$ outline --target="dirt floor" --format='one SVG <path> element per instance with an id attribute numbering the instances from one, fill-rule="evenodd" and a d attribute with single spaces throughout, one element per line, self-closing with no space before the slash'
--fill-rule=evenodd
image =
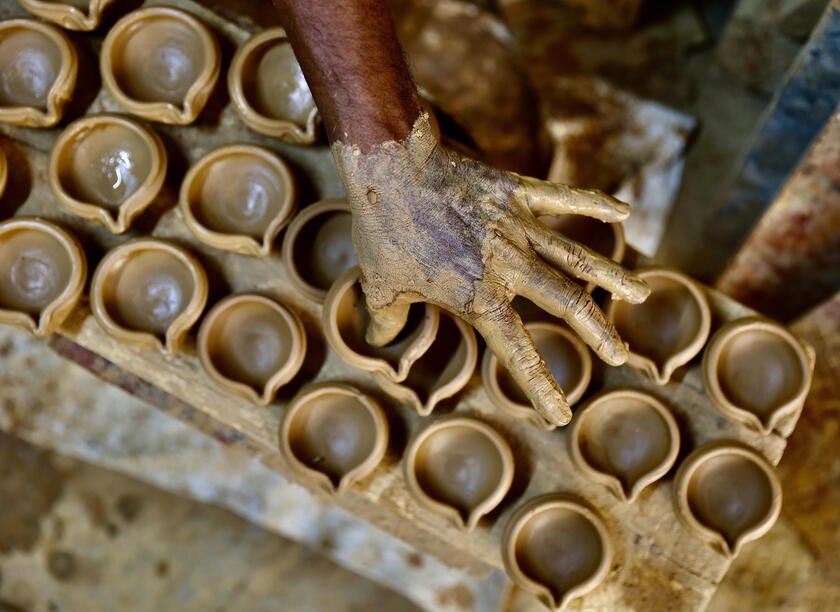
<path id="1" fill-rule="evenodd" d="M 262 529 L 222 509 L 168 493 L 128 477 L 40 449 L 0 431 L 0 612 L 104 612 L 112 609 L 127 612 L 265 610 L 338 611 L 388 610 L 393 612 L 416 610 L 416 606 L 401 596 L 351 572 L 299 544 Z"/>

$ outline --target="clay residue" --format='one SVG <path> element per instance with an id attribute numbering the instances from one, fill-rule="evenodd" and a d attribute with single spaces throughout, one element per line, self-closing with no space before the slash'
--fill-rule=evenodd
<path id="1" fill-rule="evenodd" d="M 63 493 L 63 477 L 53 464 L 49 454 L 34 448 L 4 433 L 0 432 L 0 522 L 0 555 L 16 551 L 25 552 L 31 550 L 40 538 L 42 518 L 49 514 L 52 508 Z"/>
<path id="2" fill-rule="evenodd" d="M 436 598 L 436 602 L 443 608 L 452 607 L 466 610 L 472 608 L 474 604 L 474 596 L 467 586 L 462 583 L 458 583 L 454 585 L 439 591 Z"/>
<path id="3" fill-rule="evenodd" d="M 644 612 L 672 610 L 676 611 L 698 609 L 697 593 L 681 585 L 679 577 L 675 576 L 671 571 L 663 567 L 653 567 L 645 563 L 638 563 L 631 572 L 626 572 L 628 578 L 620 582 L 622 589 L 620 596 L 623 606 L 615 605 L 613 608 L 637 612 Z"/>

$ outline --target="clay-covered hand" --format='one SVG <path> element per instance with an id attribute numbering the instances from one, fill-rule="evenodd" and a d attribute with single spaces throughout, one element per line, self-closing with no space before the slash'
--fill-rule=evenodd
<path id="1" fill-rule="evenodd" d="M 434 303 L 473 324 L 544 418 L 557 425 L 565 425 L 572 412 L 510 301 L 519 294 L 568 323 L 606 363 L 617 365 L 625 362 L 629 353 L 612 325 L 587 292 L 572 277 L 597 284 L 621 299 L 641 303 L 650 292 L 645 283 L 616 263 L 550 230 L 536 218 L 548 214 L 582 214 L 608 222 L 624 221 L 630 211 L 629 206 L 600 192 L 581 190 L 501 171 L 441 147 L 434 137 L 426 115 L 422 115 L 404 142 L 388 141 L 365 152 L 337 141 L 332 149 L 347 186 L 353 215 L 353 240 L 362 273 L 362 283 L 371 317 L 367 338 L 371 344 L 382 345 L 391 341 L 405 324 L 410 303 L 421 301 Z"/>

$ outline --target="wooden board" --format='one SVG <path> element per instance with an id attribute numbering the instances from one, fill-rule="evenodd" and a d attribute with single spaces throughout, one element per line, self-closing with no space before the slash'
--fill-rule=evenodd
<path id="1" fill-rule="evenodd" d="M 619 503 L 606 488 L 589 481 L 571 464 L 564 430 L 547 433 L 509 417 L 494 408 L 476 375 L 458 398 L 425 420 L 382 396 L 371 376 L 347 365 L 326 346 L 318 327 L 321 308 L 295 293 L 277 254 L 261 260 L 215 250 L 198 244 L 173 206 L 182 172 L 205 151 L 226 143 L 247 141 L 267 146 L 289 161 L 302 187 L 301 205 L 322 197 L 340 196 L 343 190 L 326 146 L 295 147 L 253 134 L 242 125 L 222 94 L 218 94 L 195 127 L 153 126 L 165 139 L 172 163 L 166 186 L 154 210 L 141 216 L 134 231 L 120 238 L 70 215 L 56 205 L 45 179 L 47 153 L 59 130 L 35 130 L 0 126 L 7 138 L 0 141 L 10 161 L 10 189 L 0 204 L 3 216 L 37 214 L 66 226 L 84 239 L 92 268 L 107 248 L 141 233 L 167 238 L 196 251 L 211 279 L 211 303 L 229 292 L 256 291 L 279 299 L 299 313 L 306 324 L 311 349 L 302 373 L 280 393 L 279 401 L 262 409 L 218 389 L 203 372 L 191 345 L 172 358 L 121 344 L 103 332 L 83 303 L 64 325 L 61 334 L 207 415 L 210 420 L 239 432 L 271 468 L 295 479 L 277 452 L 277 429 L 286 401 L 305 383 L 331 379 L 349 382 L 381 398 L 388 408 L 392 442 L 385 460 L 376 471 L 334 502 L 392 534 L 454 566 L 467 567 L 480 574 L 501 566 L 500 537 L 507 518 L 522 502 L 541 493 L 559 491 L 577 494 L 598 509 L 608 525 L 616 553 L 614 566 L 605 583 L 583 599 L 587 610 L 702 610 L 729 566 L 727 559 L 690 535 L 678 522 L 671 505 L 669 477 L 646 490 L 634 504 Z M 517 461 L 514 487 L 502 504 L 469 536 L 412 501 L 402 476 L 400 456 L 408 437 L 434 417 L 452 412 L 475 414 L 495 426 L 513 446 Z M 709 439 L 735 439 L 756 447 L 774 464 L 780 459 L 786 442 L 777 435 L 761 436 L 726 419 L 705 396 L 696 360 L 665 387 L 657 387 L 629 367 L 609 368 L 597 364 L 589 395 L 603 388 L 627 386 L 648 390 L 673 409 L 684 435 L 681 456 Z M 225 58 L 249 33 L 186 0 L 169 1 L 202 16 L 225 40 Z M 710 290 L 715 325 L 753 313 L 749 310 Z M 119 111 L 111 99 L 103 92 L 95 92 L 84 112 Z M 80 45 L 93 55 L 100 39 L 95 35 L 73 35 Z"/>

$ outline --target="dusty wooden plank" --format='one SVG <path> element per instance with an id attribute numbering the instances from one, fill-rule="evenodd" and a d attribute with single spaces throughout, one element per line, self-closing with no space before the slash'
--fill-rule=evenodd
<path id="1" fill-rule="evenodd" d="M 716 284 L 721 291 L 772 317 L 787 321 L 799 315 L 832 295 L 840 285 L 840 146 L 840 106 L 838 106 L 813 146 Z"/>

